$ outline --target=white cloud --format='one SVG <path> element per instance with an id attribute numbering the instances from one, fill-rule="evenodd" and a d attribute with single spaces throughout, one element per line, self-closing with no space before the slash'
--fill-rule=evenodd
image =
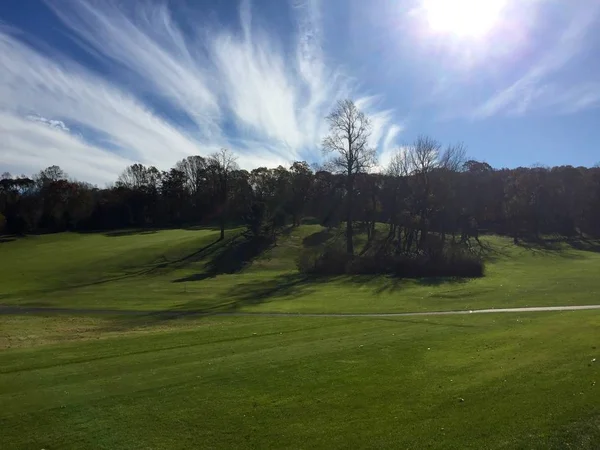
<path id="1" fill-rule="evenodd" d="M 53 128 L 68 132 L 69 128 L 65 125 L 65 123 L 59 120 L 48 119 L 40 116 L 31 115 L 27 115 L 26 118 L 33 121 L 46 124 L 47 125 Z"/>
<path id="2" fill-rule="evenodd" d="M 378 166 L 383 166 L 382 161 L 386 160 L 391 148 L 396 145 L 396 137 L 404 128 L 393 123 L 394 115 L 394 111 L 390 109 L 382 110 L 379 108 L 380 98 L 377 96 L 360 97 L 356 102 L 357 107 L 365 113 L 370 118 L 371 126 L 371 134 L 369 140 L 369 145 L 379 150 L 378 158 L 379 162 Z"/>
<path id="3" fill-rule="evenodd" d="M 320 11 L 318 2 L 311 0 L 293 8 L 298 26 L 294 51 L 282 48 L 277 37 L 254 25 L 250 3 L 243 0 L 240 9 L 241 33 L 224 27 L 217 28 L 193 22 L 177 24 L 166 3 L 89 2 L 47 0 L 49 5 L 81 45 L 110 69 L 110 80 L 58 53 L 39 52 L 4 29 L 0 29 L 0 112 L 10 119 L 10 127 L 4 124 L 4 134 L 10 136 L 10 146 L 0 146 L 0 161 L 24 171 L 37 171 L 45 164 L 58 164 L 74 176 L 99 181 L 111 181 L 129 162 L 141 162 L 165 169 L 187 155 L 211 153 L 222 146 L 237 152 L 241 167 L 288 165 L 295 159 L 318 157 L 321 139 L 327 130 L 324 118 L 338 99 L 356 94 L 350 79 L 338 70 L 327 67 L 321 46 Z M 371 97 L 363 97 L 362 103 L 373 121 L 373 145 L 381 145 L 384 136 L 390 136 L 392 111 L 379 109 Z M 50 138 L 53 150 L 41 143 Z M 180 115 L 191 120 L 175 120 Z M 75 158 L 75 152 L 85 153 Z"/>
<path id="4" fill-rule="evenodd" d="M 568 24 L 559 35 L 556 43 L 549 42 L 545 45 L 546 53 L 524 74 L 515 82 L 489 98 L 474 110 L 473 116 L 477 118 L 484 118 L 499 114 L 521 115 L 533 110 L 545 109 L 552 106 L 551 112 L 576 112 L 597 104 L 600 93 L 600 84 L 582 81 L 579 86 L 574 86 L 558 83 L 557 76 L 568 67 L 570 63 L 584 51 L 587 47 L 586 37 L 597 21 L 600 5 L 595 2 L 584 2 L 578 7 L 572 8 Z"/>
<path id="5" fill-rule="evenodd" d="M 106 137 L 107 141 L 119 148 L 131 159 L 145 163 L 159 165 L 172 164 L 176 159 L 198 151 L 197 144 L 183 133 L 153 113 L 131 95 L 117 88 L 90 72 L 70 62 L 61 62 L 37 52 L 8 35 L 0 32 L 0 109 L 16 114 L 35 115 L 67 123 L 71 129 L 78 124 Z M 41 146 L 37 151 L 41 153 L 45 150 Z M 62 163 L 61 157 L 55 163 Z"/>
<path id="6" fill-rule="evenodd" d="M 383 172 L 387 169 L 395 154 L 403 148 L 402 146 L 398 145 L 397 140 L 398 135 L 403 131 L 403 127 L 398 125 L 391 125 L 388 129 L 383 140 L 378 158 L 378 164 L 374 171 L 377 172 Z"/>
<path id="7" fill-rule="evenodd" d="M 198 36 L 191 36 L 187 40 L 172 18 L 166 4 L 137 4 L 128 9 L 126 4 L 118 4 L 113 1 L 87 2 L 63 0 L 48 2 L 63 23 L 95 51 L 127 70 L 130 75 L 143 92 L 155 94 L 168 100 L 174 106 L 186 113 L 204 132 L 213 131 L 219 112 L 217 97 L 210 82 L 210 75 L 207 65 L 205 48 Z"/>
<path id="8" fill-rule="evenodd" d="M 80 177 L 84 180 L 92 183 L 101 185 L 114 178 L 123 168 L 133 162 L 96 147 L 88 144 L 60 128 L 50 126 L 44 121 L 34 121 L 16 116 L 10 113 L 0 111 L 0 133 L 3 137 L 2 146 L 0 153 L 0 165 L 4 170 L 14 173 L 30 173 L 34 170 L 38 170 L 60 162 L 61 167 L 68 173 Z"/>

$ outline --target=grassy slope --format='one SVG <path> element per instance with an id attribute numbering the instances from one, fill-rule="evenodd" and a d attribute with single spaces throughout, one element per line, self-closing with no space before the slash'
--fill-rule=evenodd
<path id="1" fill-rule="evenodd" d="M 184 319 L 148 325 L 121 318 L 13 318 L 9 327 L 13 347 L 0 352 L 0 448 L 304 448 L 376 448 L 505 449 L 594 448 L 600 438 L 600 363 L 590 361 L 599 354 L 597 336 L 600 314 L 593 312 L 542 313 L 543 314 L 381 319 L 271 318 L 248 317 Z"/>
<path id="2" fill-rule="evenodd" d="M 440 448 L 595 448 L 600 438 L 599 382 L 598 343 L 598 311 L 556 313 L 376 319 L 223 317 L 166 320 L 158 316 L 137 317 L 77 316 L 0 316 L 0 448 L 184 448 L 351 447 Z M 484 279 L 452 282 L 343 277 L 308 284 L 294 273 L 294 258 L 320 227 L 306 226 L 296 229 L 239 273 L 206 277 L 206 264 L 225 252 L 229 242 L 215 243 L 217 231 L 174 230 L 117 236 L 68 234 L 32 237 L 0 245 L 0 303 L 108 308 L 303 311 L 398 311 L 536 305 L 597 303 L 599 254 L 561 244 L 546 250 L 518 248 L 503 238 L 488 238 L 488 275 Z"/>
<path id="3" fill-rule="evenodd" d="M 322 312 L 413 311 L 485 308 L 493 307 L 589 304 L 598 303 L 600 253 L 575 249 L 563 243 L 548 249 L 517 247 L 508 239 L 497 237 L 486 238 L 487 276 L 481 279 L 456 281 L 448 280 L 402 280 L 386 277 L 342 277 L 307 281 L 295 272 L 295 258 L 308 238 L 321 230 L 319 226 L 305 225 L 282 237 L 276 247 L 267 251 L 240 273 L 207 276 L 206 264 L 223 250 L 223 243 L 216 242 L 217 232 L 213 230 L 174 230 L 117 236 L 65 234 L 32 237 L 0 245 L 0 303 L 7 304 L 77 307 L 137 309 L 199 309 L 209 311 L 245 310 Z"/>

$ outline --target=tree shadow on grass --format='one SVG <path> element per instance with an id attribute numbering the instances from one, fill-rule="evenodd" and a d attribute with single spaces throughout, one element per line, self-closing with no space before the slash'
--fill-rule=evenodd
<path id="1" fill-rule="evenodd" d="M 232 239 L 224 245 L 216 255 L 206 263 L 205 268 L 203 272 L 172 280 L 175 283 L 200 281 L 222 274 L 231 274 L 240 272 L 265 251 L 273 246 L 273 240 L 265 238 L 249 238 L 240 236 Z"/>
<path id="2" fill-rule="evenodd" d="M 104 233 L 105 237 L 119 237 L 137 235 L 144 235 L 155 234 L 160 230 L 154 229 L 127 229 L 125 230 L 117 230 Z"/>
<path id="3" fill-rule="evenodd" d="M 418 285 L 425 286 L 439 286 L 447 284 L 464 284 L 468 282 L 471 278 L 452 277 L 427 277 L 425 278 L 419 278 L 415 279 Z"/>
<path id="4" fill-rule="evenodd" d="M 471 245 L 471 249 L 477 256 L 485 261 L 493 262 L 510 256 L 510 254 L 502 250 L 504 249 L 497 246 L 493 246 L 486 242 L 481 240 L 479 240 L 475 245 Z"/>
<path id="5" fill-rule="evenodd" d="M 326 242 L 332 237 L 335 236 L 333 232 L 327 229 L 322 230 L 314 233 L 305 237 L 302 242 L 304 247 L 314 247 L 322 245 Z"/>
<path id="6" fill-rule="evenodd" d="M 566 240 L 567 244 L 574 249 L 582 251 L 596 252 L 596 253 L 600 252 L 600 241 L 598 240 L 590 239 L 584 237 L 577 239 L 570 239 Z"/>
<path id="7" fill-rule="evenodd" d="M 247 282 L 234 284 L 218 299 L 196 298 L 167 310 L 154 311 L 128 318 L 122 318 L 117 322 L 120 330 L 145 326 L 152 326 L 178 319 L 207 316 L 214 316 L 242 311 L 252 315 L 252 311 L 245 308 L 276 301 L 293 301 L 298 298 L 313 295 L 320 295 L 322 286 L 332 283 L 340 285 L 358 285 L 363 288 L 373 286 L 372 294 L 391 293 L 402 289 L 406 280 L 395 277 L 386 277 L 366 275 L 314 276 L 291 272 L 268 278 L 260 278 Z M 437 283 L 456 281 L 441 279 Z M 364 293 L 369 296 L 369 288 Z M 206 277 L 210 275 L 200 274 Z M 348 311 L 339 310 L 343 313 Z"/>
<path id="8" fill-rule="evenodd" d="M 568 248 L 564 245 L 565 243 L 574 249 L 578 249 L 582 250 L 587 249 L 580 239 L 569 239 L 571 238 L 557 239 L 526 238 L 520 240 L 517 245 L 522 248 L 529 251 L 534 255 L 539 256 L 549 256 L 553 255 L 562 257 L 568 259 L 583 259 L 582 255 L 575 254 L 568 252 Z"/>

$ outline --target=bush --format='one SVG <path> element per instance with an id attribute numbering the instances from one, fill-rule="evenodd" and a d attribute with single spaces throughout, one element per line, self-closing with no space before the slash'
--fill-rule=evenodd
<path id="1" fill-rule="evenodd" d="M 462 246 L 453 246 L 434 253 L 419 253 L 391 255 L 380 249 L 363 255 L 351 257 L 341 247 L 329 246 L 321 249 L 308 249 L 301 254 L 297 261 L 298 270 L 303 273 L 326 275 L 353 274 L 388 274 L 403 277 L 415 278 L 426 277 L 480 277 L 484 275 L 484 262 L 466 248 Z"/>
<path id="2" fill-rule="evenodd" d="M 308 249 L 301 253 L 297 260 L 297 267 L 300 272 L 308 274 L 335 275 L 348 273 L 348 266 L 352 259 L 344 250 L 335 246 L 328 246 L 328 247 L 316 249 Z"/>
<path id="3" fill-rule="evenodd" d="M 447 250 L 438 255 L 432 256 L 427 254 L 413 255 L 400 255 L 395 257 L 391 273 L 398 276 L 405 277 L 480 277 L 484 275 L 484 263 L 480 258 L 466 250 L 460 249 L 453 249 L 449 251 Z"/>

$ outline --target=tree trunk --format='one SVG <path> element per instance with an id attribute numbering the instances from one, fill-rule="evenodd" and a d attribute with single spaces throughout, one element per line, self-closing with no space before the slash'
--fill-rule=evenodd
<path id="1" fill-rule="evenodd" d="M 354 254 L 353 241 L 353 231 L 352 222 L 350 217 L 348 217 L 347 222 L 346 230 L 347 246 L 347 252 L 350 256 Z"/>
<path id="2" fill-rule="evenodd" d="M 353 214 L 353 183 L 352 174 L 350 173 L 348 174 L 347 189 L 348 197 L 346 229 L 346 235 L 347 253 L 352 256 L 354 255 L 353 238 L 353 228 L 352 224 Z"/>
<path id="3" fill-rule="evenodd" d="M 221 212 L 219 220 L 220 226 L 220 236 L 219 240 L 223 240 L 225 237 L 225 219 L 224 214 L 225 213 Z"/>
<path id="4" fill-rule="evenodd" d="M 227 202 L 228 198 L 227 191 L 228 186 L 227 185 L 227 179 L 223 178 L 221 181 L 221 210 L 219 216 L 220 232 L 220 236 L 219 240 L 223 240 L 225 237 L 225 217 L 227 210 Z"/>

